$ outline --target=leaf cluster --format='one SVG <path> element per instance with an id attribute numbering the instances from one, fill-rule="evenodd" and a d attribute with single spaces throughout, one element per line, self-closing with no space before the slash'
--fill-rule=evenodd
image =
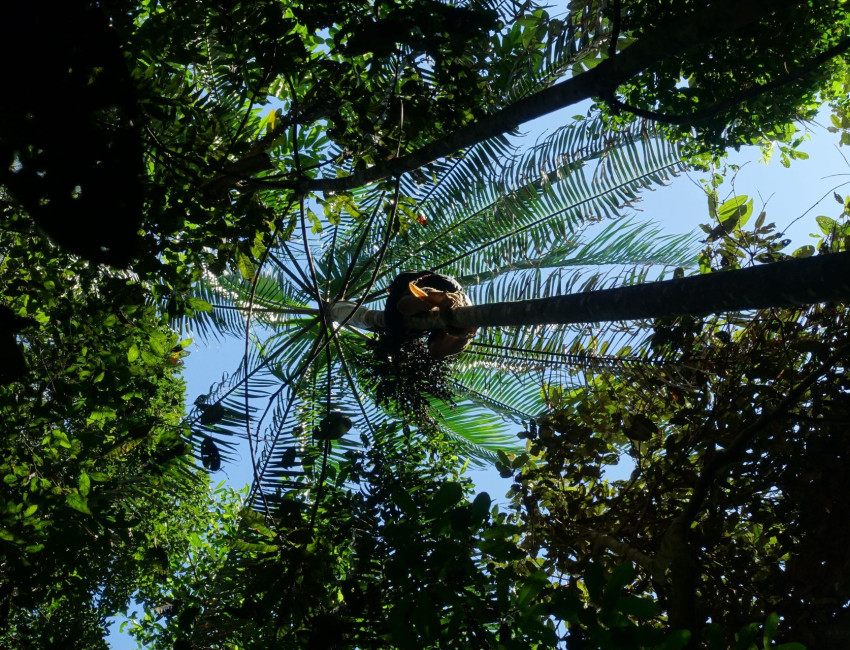
<path id="1" fill-rule="evenodd" d="M 544 559 L 548 571 L 583 580 L 594 603 L 586 572 L 599 563 L 610 573 L 625 560 L 635 563 L 638 571 L 626 581 L 629 596 L 654 600 L 660 609 L 651 617 L 659 629 L 688 630 L 691 642 L 713 647 L 751 647 L 760 631 L 751 621 L 768 621 L 771 638 L 792 643 L 787 647 L 839 647 L 848 624 L 844 607 L 850 588 L 841 540 L 846 539 L 845 472 L 847 404 L 847 308 L 826 303 L 803 310 L 770 310 L 749 318 L 659 323 L 653 345 L 663 362 L 639 368 L 624 367 L 615 374 L 600 373 L 591 385 L 565 396 L 562 407 L 528 428 L 529 458 L 515 476 L 514 503 L 522 509 L 528 552 Z M 569 636 L 598 639 L 595 625 L 582 618 L 572 620 Z M 719 248 L 750 245 L 757 233 L 729 233 Z M 842 222 L 836 222 L 821 247 L 825 250 L 844 241 Z M 769 232 L 761 241 L 769 247 L 772 237 Z"/>
<path id="2" fill-rule="evenodd" d="M 131 594 L 156 578 L 159 559 L 182 553 L 176 521 L 191 522 L 204 486 L 190 472 L 190 447 L 184 442 L 183 413 L 184 387 L 178 371 L 187 341 L 181 342 L 152 304 L 146 304 L 144 288 L 130 274 L 112 272 L 61 252 L 36 231 L 29 220 L 6 212 L 0 254 L 0 293 L 5 307 L 27 323 L 14 341 L 29 367 L 17 380 L 0 384 L 0 421 L 2 425 L 0 460 L 0 645 L 19 648 L 28 644 L 100 647 L 108 616 L 124 609 Z"/>
<path id="3" fill-rule="evenodd" d="M 427 444 L 412 442 L 405 450 L 386 443 L 349 456 L 341 471 L 347 479 L 308 495 L 285 495 L 277 501 L 271 517 L 243 511 L 239 532 L 229 539 L 231 551 L 212 574 L 183 584 L 181 610 L 158 622 L 148 618 L 142 628 L 150 647 L 194 647 L 214 642 L 245 647 L 317 648 L 336 647 L 387 648 L 548 647 L 555 637 L 542 618 L 542 610 L 528 607 L 541 586 L 537 573 L 518 561 L 524 555 L 516 545 L 518 531 L 482 492 L 472 499 L 468 480 L 458 476 L 457 459 L 448 443 L 432 440 Z M 388 429 L 378 436 L 397 435 Z"/>
<path id="4" fill-rule="evenodd" d="M 804 2 L 783 2 L 757 9 L 725 3 L 730 20 L 742 11 L 756 12 L 757 20 L 721 39 L 702 39 L 706 26 L 686 18 L 704 7 L 703 3 L 658 1 L 621 2 L 620 31 L 630 38 L 639 39 L 648 30 L 674 20 L 684 32 L 678 35 L 695 43 L 683 56 L 659 61 L 619 88 L 616 93 L 622 100 L 613 111 L 635 109 L 637 114 L 658 119 L 673 137 L 691 139 L 694 154 L 702 147 L 721 154 L 724 148 L 774 141 L 781 143 L 783 159 L 797 157 L 795 149 L 803 140 L 793 121 L 811 119 L 823 101 L 843 99 L 846 95 L 846 65 L 841 57 L 846 48 L 847 14 L 840 3 Z"/>

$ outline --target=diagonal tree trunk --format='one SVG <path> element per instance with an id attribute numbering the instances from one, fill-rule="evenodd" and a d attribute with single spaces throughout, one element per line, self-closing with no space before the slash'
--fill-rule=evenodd
<path id="1" fill-rule="evenodd" d="M 484 120 L 467 125 L 446 136 L 404 156 L 377 164 L 370 168 L 345 177 L 309 179 L 304 178 L 268 181 L 264 185 L 308 191 L 344 191 L 408 172 L 490 138 L 509 132 L 524 123 L 589 98 L 610 95 L 622 84 L 657 62 L 667 58 L 679 56 L 691 49 L 729 35 L 772 13 L 789 13 L 806 4 L 804 0 L 717 0 L 643 34 L 632 44 L 614 57 L 606 59 L 590 70 L 565 80 L 505 107 Z"/>
<path id="2" fill-rule="evenodd" d="M 739 270 L 707 274 L 679 279 L 570 295 L 498 304 L 487 304 L 461 308 L 454 311 L 451 325 L 459 327 L 508 326 L 575 323 L 684 316 L 701 316 L 717 313 L 774 307 L 788 307 L 821 302 L 850 300 L 850 251 L 836 254 L 777 262 Z"/>
<path id="3" fill-rule="evenodd" d="M 430 330 L 434 329 L 581 323 L 683 316 L 701 316 L 717 313 L 776 307 L 788 307 L 827 301 L 843 302 L 850 301 L 850 252 L 838 253 L 772 263 L 744 269 L 569 295 L 455 308 L 447 321 L 437 312 L 405 319 L 406 328 L 413 330 Z M 383 312 L 361 308 L 348 323 L 364 329 L 374 330 L 383 328 Z M 341 321 L 352 312 L 354 305 L 340 304 L 333 307 L 334 320 Z"/>

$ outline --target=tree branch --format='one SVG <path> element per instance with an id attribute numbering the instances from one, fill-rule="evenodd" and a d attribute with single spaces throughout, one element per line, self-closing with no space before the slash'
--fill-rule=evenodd
<path id="1" fill-rule="evenodd" d="M 621 0 L 614 0 L 613 5 L 613 9 L 612 26 L 608 49 L 608 54 L 609 58 L 613 58 L 616 56 L 617 42 L 619 38 L 621 26 Z"/>
<path id="2" fill-rule="evenodd" d="M 755 85 L 719 102 L 708 108 L 685 115 L 671 115 L 632 106 L 617 99 L 613 93 L 604 100 L 611 108 L 631 113 L 636 116 L 667 124 L 692 126 L 713 118 L 749 100 L 799 80 L 813 72 L 821 65 L 850 48 L 850 38 L 846 38 L 814 58 L 807 63 L 784 75 L 767 83 Z"/>
<path id="3" fill-rule="evenodd" d="M 263 186 L 291 189 L 301 192 L 332 192 L 345 191 L 409 172 L 483 141 L 509 132 L 526 122 L 592 97 L 611 95 L 617 87 L 654 63 L 670 57 L 678 56 L 699 46 L 730 34 L 779 10 L 801 4 L 802 0 L 721 0 L 690 14 L 671 20 L 666 24 L 647 32 L 615 57 L 604 60 L 591 70 L 540 91 L 496 112 L 483 121 L 473 123 L 402 157 L 383 162 L 363 171 L 345 177 L 320 179 L 303 178 L 291 180 L 261 181 Z"/>
<path id="4" fill-rule="evenodd" d="M 663 571 L 659 562 L 651 556 L 630 545 L 607 534 L 582 526 L 577 526 L 578 530 L 582 533 L 592 542 L 605 547 L 625 559 L 633 562 L 654 576 Z"/>

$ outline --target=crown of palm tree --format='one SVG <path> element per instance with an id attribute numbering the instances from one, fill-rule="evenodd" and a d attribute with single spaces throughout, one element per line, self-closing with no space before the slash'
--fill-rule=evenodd
<path id="1" fill-rule="evenodd" d="M 575 382 L 574 373 L 588 364 L 587 352 L 600 342 L 600 332 L 581 325 L 483 329 L 463 353 L 452 359 L 450 371 L 428 376 L 431 364 L 375 369 L 374 333 L 334 318 L 334 305 L 345 303 L 383 310 L 387 285 L 404 270 L 430 269 L 456 278 L 475 304 L 543 297 L 642 281 L 669 268 L 691 264 L 695 258 L 692 236 L 664 236 L 656 225 L 619 217 L 642 189 L 665 181 L 683 168 L 676 147 L 643 128 L 607 132 L 597 120 L 581 120 L 558 130 L 524 152 L 506 139 L 485 142 L 462 157 L 435 167 L 430 177 L 405 178 L 347 196 L 326 198 L 331 227 L 309 230 L 309 222 L 319 223 L 307 204 L 295 212 L 276 249 L 268 251 L 258 268 L 206 279 L 199 296 L 216 306 L 197 325 L 201 331 L 249 338 L 242 367 L 201 401 L 192 415 L 197 432 L 228 448 L 234 435 L 249 439 L 255 471 L 255 494 L 303 488 L 362 444 L 374 444 L 379 425 L 393 420 L 402 423 L 387 444 L 402 444 L 409 435 L 443 435 L 457 441 L 459 453 L 479 462 L 494 458 L 497 450 L 517 450 L 516 425 L 539 415 L 546 407 L 546 386 Z M 318 427 L 328 413 L 339 411 L 354 420 L 351 432 L 335 441 L 324 440 Z M 376 382 L 382 378 L 398 385 L 400 393 L 376 400 Z M 410 409 L 402 391 L 421 394 L 421 409 Z M 624 330 L 621 345 L 634 338 L 634 330 Z"/>

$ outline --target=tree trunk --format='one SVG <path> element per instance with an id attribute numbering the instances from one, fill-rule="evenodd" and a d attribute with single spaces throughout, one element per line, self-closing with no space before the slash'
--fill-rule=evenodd
<path id="1" fill-rule="evenodd" d="M 727 36 L 771 13 L 786 12 L 806 3 L 802 0 L 718 0 L 640 35 L 636 41 L 612 58 L 605 59 L 592 69 L 565 80 L 505 107 L 484 119 L 461 128 L 404 156 L 377 164 L 370 168 L 346 177 L 266 181 L 266 186 L 294 188 L 300 191 L 344 191 L 414 170 L 433 161 L 512 130 L 529 121 L 588 98 L 611 94 L 619 86 L 657 62 L 667 58 L 678 56 L 696 47 Z"/>
<path id="2" fill-rule="evenodd" d="M 355 303 L 344 301 L 330 304 L 330 318 L 333 323 L 338 324 L 342 323 L 363 330 L 374 331 L 384 329 L 384 314 L 383 310 L 374 310 L 363 307 L 357 308 Z"/>
<path id="3" fill-rule="evenodd" d="M 740 311 L 773 307 L 789 307 L 828 301 L 843 302 L 850 300 L 850 252 L 838 253 L 772 263 L 744 269 L 555 297 L 461 307 L 452 311 L 450 323 L 444 322 L 437 312 L 405 319 L 407 328 L 420 330 L 443 329 L 449 326 L 462 328 L 581 323 L 682 316 L 699 316 L 730 311 Z"/>

